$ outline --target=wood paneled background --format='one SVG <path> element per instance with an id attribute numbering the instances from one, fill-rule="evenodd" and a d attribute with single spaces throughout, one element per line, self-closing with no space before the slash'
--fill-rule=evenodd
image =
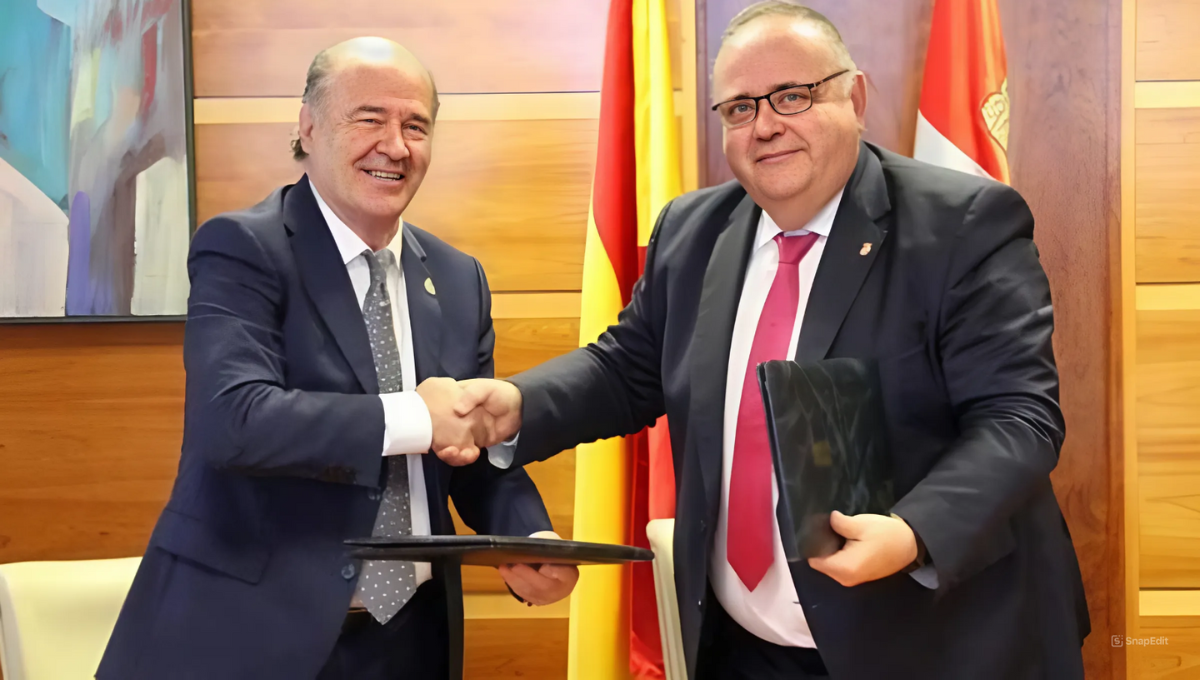
<path id="1" fill-rule="evenodd" d="M 277 186 L 295 181 L 302 174 L 289 152 L 308 64 L 319 49 L 357 35 L 382 35 L 408 45 L 433 72 L 443 98 L 429 175 L 404 217 L 482 260 L 494 294 L 497 374 L 507 377 L 577 346 L 583 247 L 595 152 L 607 0 L 462 0 L 452 3 L 297 0 L 205 0 L 192 3 L 197 198 L 199 219 L 257 203 Z M 141 554 L 174 478 L 180 447 L 183 409 L 182 324 L 152 322 L 0 326 L 0 562 L 117 557 Z M 562 678 L 567 674 L 567 603 L 531 610 L 512 600 L 493 569 L 471 568 L 465 573 L 469 678 Z M 528 468 L 544 497 L 557 531 L 569 539 L 573 529 L 574 455 L 570 452 Z M 688 102 L 692 40 L 681 40 L 681 20 L 690 21 L 691 7 L 668 1 L 677 97 Z M 686 132 L 693 117 L 690 104 L 680 122 Z"/>
<path id="2" fill-rule="evenodd" d="M 1134 164 L 1125 181 L 1132 181 L 1132 224 L 1126 223 L 1126 238 L 1133 242 L 1131 286 L 1134 324 L 1132 356 L 1127 356 L 1135 388 L 1129 392 L 1134 438 L 1127 459 L 1136 472 L 1136 521 L 1129 524 L 1137 568 L 1134 575 L 1141 598 L 1134 636 L 1167 638 L 1167 644 L 1130 649 L 1131 678 L 1181 680 L 1200 677 L 1200 0 L 1128 0 L 1127 30 L 1136 36 L 1131 63 L 1126 63 L 1126 85 L 1134 90 L 1134 104 L 1125 111 L 1133 116 L 1125 162 Z"/>
<path id="3" fill-rule="evenodd" d="M 1129 678 L 1200 678 L 1200 608 L 1190 596 L 1200 584 L 1200 231 L 1200 0 L 999 0 L 1008 52 L 1012 119 L 1010 155 L 1014 180 L 1038 219 L 1038 242 L 1055 291 L 1056 341 L 1070 436 L 1055 480 L 1083 564 L 1094 628 L 1085 650 L 1089 678 L 1124 678 L 1125 656 L 1110 646 L 1110 634 L 1169 636 L 1170 645 L 1129 651 Z M 607 0 L 461 0 L 455 3 L 206 0 L 193 3 L 198 208 L 201 218 L 253 203 L 299 174 L 287 149 L 307 63 L 318 49 L 354 35 L 381 34 L 408 44 L 430 66 L 444 95 L 431 171 L 406 217 L 482 259 L 495 293 L 498 373 L 512 374 L 574 347 L 578 330 L 578 293 L 595 136 Z M 173 323 L 0 326 L 0 562 L 125 556 L 140 553 L 175 474 L 182 421 L 181 325 Z M 910 151 L 932 0 L 809 0 L 838 24 L 872 86 L 867 137 L 903 153 Z M 493 572 L 467 573 L 470 677 L 564 677 L 566 660 L 566 608 L 510 609 Z M 685 155 L 697 154 L 704 185 L 728 179 L 715 120 L 705 106 L 709 69 L 720 31 L 746 0 L 699 0 L 696 50 L 680 27 L 689 0 L 670 1 L 678 102 L 698 88 L 696 148 L 685 142 Z M 573 455 L 530 468 L 561 534 L 572 535 Z M 1130 231 L 1136 306 L 1119 309 L 1120 227 Z M 1126 604 L 1121 596 L 1123 530 L 1136 549 L 1128 560 L 1135 585 L 1168 605 Z M 1121 77 L 1136 93 L 1128 154 L 1119 154 Z M 1122 163 L 1133 166 L 1133 217 L 1119 225 L 1118 173 Z M 1128 396 L 1135 418 L 1121 423 L 1117 377 L 1122 360 L 1133 366 Z M 1134 330 L 1133 353 L 1122 356 L 1114 319 Z M 1136 498 L 1127 528 L 1118 506 L 1125 490 Z M 1135 444 L 1122 461 L 1121 427 L 1133 428 Z M 1132 470 L 1138 488 L 1122 490 L 1123 464 Z M 527 638 L 539 640 L 538 654 L 516 651 Z"/>

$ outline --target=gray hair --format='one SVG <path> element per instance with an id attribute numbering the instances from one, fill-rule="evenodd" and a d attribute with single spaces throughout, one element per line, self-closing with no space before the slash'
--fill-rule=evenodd
<path id="1" fill-rule="evenodd" d="M 327 101 L 327 96 L 331 80 L 330 76 L 334 70 L 335 60 L 331 52 L 332 48 L 327 48 L 316 55 L 308 68 L 305 87 L 302 97 L 302 103 L 311 105 L 315 114 L 323 114 Z M 430 85 L 432 93 L 432 105 L 431 115 L 435 121 L 440 104 L 438 92 L 432 73 L 425 69 L 425 73 Z M 303 148 L 301 141 L 298 136 L 291 141 L 292 156 L 295 161 L 301 161 L 309 156 Z"/>
<path id="2" fill-rule="evenodd" d="M 814 26 L 828 39 L 840 67 L 852 71 L 858 68 L 851 57 L 839 31 L 829 19 L 819 12 L 803 5 L 785 0 L 762 0 L 747 7 L 737 14 L 729 23 L 721 38 L 721 46 L 746 26 L 758 19 L 765 17 L 779 16 L 801 20 Z"/>

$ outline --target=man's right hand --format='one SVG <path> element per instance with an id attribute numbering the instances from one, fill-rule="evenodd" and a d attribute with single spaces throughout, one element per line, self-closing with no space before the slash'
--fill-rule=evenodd
<path id="1" fill-rule="evenodd" d="M 487 411 L 469 412 L 465 417 L 457 415 L 456 408 L 464 397 L 463 390 L 455 380 L 448 378 L 429 378 L 419 385 L 415 391 L 424 401 L 429 411 L 433 427 L 431 449 L 445 462 L 453 466 L 463 466 L 474 462 L 479 456 L 481 447 L 491 445 L 485 442 L 495 428 L 492 417 Z"/>
<path id="2" fill-rule="evenodd" d="M 510 439 L 518 433 L 521 427 L 521 417 L 523 398 L 518 388 L 512 384 L 501 380 L 478 379 L 459 382 L 463 392 L 454 410 L 461 417 L 478 416 L 487 427 L 487 437 L 482 441 L 477 439 L 477 444 L 484 447 L 493 446 Z"/>

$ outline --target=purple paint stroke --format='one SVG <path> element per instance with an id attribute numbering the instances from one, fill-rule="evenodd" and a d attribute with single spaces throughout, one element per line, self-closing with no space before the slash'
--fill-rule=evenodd
<path id="1" fill-rule="evenodd" d="M 77 191 L 71 203 L 68 237 L 69 241 L 66 310 L 66 316 L 91 314 L 90 255 L 91 238 L 90 197 L 83 191 Z"/>

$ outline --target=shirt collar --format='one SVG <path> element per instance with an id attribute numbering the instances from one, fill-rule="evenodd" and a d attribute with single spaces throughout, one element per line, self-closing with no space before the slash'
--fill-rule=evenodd
<path id="1" fill-rule="evenodd" d="M 344 265 L 348 265 L 353 260 L 361 255 L 364 250 L 370 250 L 369 246 L 335 214 L 321 196 L 314 184 L 310 182 L 312 193 L 336 243 Z M 403 221 L 400 228 L 387 248 L 393 252 L 399 262 L 399 250 L 402 244 Z"/>
<path id="2" fill-rule="evenodd" d="M 790 233 L 797 235 L 802 235 L 808 233 L 814 233 L 828 238 L 842 197 L 845 189 L 843 188 L 816 214 L 804 228 Z M 754 245 L 755 251 L 771 240 L 782 231 L 767 212 L 762 210 Z"/>

